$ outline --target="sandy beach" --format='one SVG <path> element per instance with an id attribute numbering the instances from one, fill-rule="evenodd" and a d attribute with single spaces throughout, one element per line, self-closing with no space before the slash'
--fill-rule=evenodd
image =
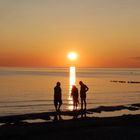
<path id="1" fill-rule="evenodd" d="M 90 139 L 88 140 L 93 139 L 99 140 L 103 139 L 120 140 L 139 140 L 140 136 L 140 114 L 134 115 L 125 115 L 113 117 L 94 117 L 94 113 L 96 112 L 109 111 L 114 111 L 124 109 L 124 106 L 112 106 L 108 107 L 101 107 L 90 109 L 86 111 L 63 111 L 60 113 L 56 115 L 56 112 L 50 112 L 27 114 L 11 116 L 8 116 L 0 117 L 0 122 L 5 124 L 0 126 L 0 139 L 16 140 L 23 139 L 27 139 L 25 140 L 32 139 L 36 140 L 45 139 L 49 139 L 53 140 L 60 139 L 83 139 L 81 140 Z M 27 119 L 28 120 L 40 119 L 45 120 L 47 121 L 42 122 L 38 122 L 32 123 L 24 121 L 22 121 Z M 68 120 L 60 119 L 62 118 L 58 116 L 61 115 L 62 117 L 67 116 L 73 116 L 72 119 L 66 119 Z M 130 107 L 131 108 L 126 108 L 132 110 L 133 107 L 139 106 L 139 104 L 135 104 Z M 88 117 L 88 113 L 90 113 L 93 112 L 93 117 Z M 51 120 L 52 116 L 55 119 Z"/>
<path id="2" fill-rule="evenodd" d="M 12 140 L 27 139 L 32 139 L 36 140 L 45 139 L 83 139 L 81 140 L 90 139 L 97 139 L 102 140 L 100 139 L 125 140 L 139 140 L 140 136 L 140 115 L 128 115 L 126 116 L 115 117 L 107 118 L 87 118 L 72 120 L 54 122 L 40 123 L 31 124 L 25 123 L 10 125 L 1 126 L 0 129 L 0 139 L 8 139 Z"/>

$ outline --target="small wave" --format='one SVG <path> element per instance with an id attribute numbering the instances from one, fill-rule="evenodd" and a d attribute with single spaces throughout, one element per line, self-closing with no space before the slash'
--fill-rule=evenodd
<path id="1" fill-rule="evenodd" d="M 35 102 L 53 102 L 53 100 L 24 100 L 20 101 L 0 101 L 0 104 L 6 103 L 10 104 L 8 103 L 22 103 Z M 72 101 L 70 100 L 62 100 L 65 101 Z"/>
<path id="2" fill-rule="evenodd" d="M 34 105 L 14 105 L 4 106 L 0 106 L 0 108 L 16 108 L 14 107 L 19 108 L 30 107 L 43 106 L 50 106 L 54 104 L 36 104 Z"/>

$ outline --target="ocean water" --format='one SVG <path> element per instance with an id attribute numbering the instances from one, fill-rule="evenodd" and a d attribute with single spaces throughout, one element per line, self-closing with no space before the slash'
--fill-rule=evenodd
<path id="1" fill-rule="evenodd" d="M 72 103 L 69 97 L 70 93 L 69 94 L 70 87 L 69 78 L 70 80 L 69 73 L 69 68 L 0 68 L 0 116 L 13 115 L 18 114 L 33 113 L 50 111 L 54 111 L 53 99 L 54 87 L 57 81 L 61 81 L 62 93 L 63 101 L 62 110 L 68 110 L 72 109 Z M 100 68 L 76 68 L 76 85 L 79 90 L 79 81 L 82 80 L 89 88 L 87 95 L 87 108 L 94 108 L 100 106 L 107 106 L 124 105 L 136 103 L 140 103 L 140 84 L 133 83 L 127 83 L 127 81 L 140 81 L 140 69 L 114 69 L 104 68 L 106 69 Z M 126 83 L 112 82 L 111 83 L 112 79 L 114 81 L 126 81 Z"/>

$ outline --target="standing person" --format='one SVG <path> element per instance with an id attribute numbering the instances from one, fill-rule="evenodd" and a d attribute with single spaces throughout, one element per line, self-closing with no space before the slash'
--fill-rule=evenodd
<path id="1" fill-rule="evenodd" d="M 55 87 L 54 88 L 54 105 L 57 112 L 60 111 L 60 108 L 62 104 L 62 96 L 61 83 L 59 82 L 57 82 Z"/>
<path id="2" fill-rule="evenodd" d="M 72 98 L 73 96 L 73 110 L 77 110 L 78 102 L 78 90 L 76 86 L 74 84 L 72 87 L 71 94 Z"/>
<path id="3" fill-rule="evenodd" d="M 84 102 L 85 109 L 86 111 L 86 92 L 90 89 L 81 81 L 79 81 L 80 87 L 80 92 L 81 104 L 81 108 L 83 111 L 83 104 Z"/>

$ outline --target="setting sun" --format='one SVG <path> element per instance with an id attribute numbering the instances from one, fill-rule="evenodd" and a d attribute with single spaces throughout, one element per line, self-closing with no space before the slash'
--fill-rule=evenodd
<path id="1" fill-rule="evenodd" d="M 77 59 L 77 53 L 73 52 L 69 52 L 71 53 L 68 53 L 67 57 L 69 58 L 67 59 L 73 60 Z"/>

